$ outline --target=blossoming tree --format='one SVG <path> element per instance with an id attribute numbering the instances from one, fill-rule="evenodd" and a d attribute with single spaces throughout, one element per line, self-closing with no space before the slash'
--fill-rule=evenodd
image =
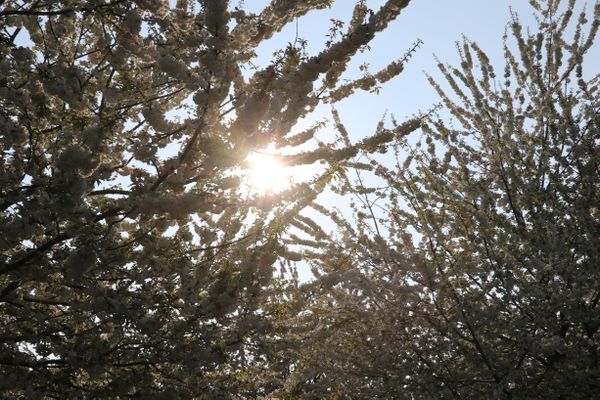
<path id="1" fill-rule="evenodd" d="M 313 139 L 315 129 L 297 133 L 291 129 L 320 103 L 339 101 L 357 89 L 370 89 L 402 71 L 401 59 L 368 79 L 343 83 L 339 82 L 350 58 L 400 13 L 410 0 L 388 0 L 374 13 L 358 0 L 346 31 L 319 53 L 311 56 L 291 45 L 269 64 L 252 68 L 255 48 L 295 19 L 331 3 L 327 0 L 274 0 L 258 15 L 223 0 L 178 1 L 154 0 L 4 1 L 0 7 L 0 391 L 3 397 L 50 398 L 206 398 L 267 395 L 270 385 L 253 380 L 251 366 L 269 368 L 259 337 L 269 334 L 274 316 L 266 313 L 276 260 L 292 256 L 280 240 L 289 225 L 302 219 L 299 211 L 311 204 L 335 169 L 326 167 L 395 137 L 393 131 L 382 132 L 359 143 L 342 145 L 319 143 L 317 148 L 286 157 L 289 165 L 322 161 L 326 166 L 321 176 L 276 195 L 261 197 L 242 193 L 239 171 L 249 153 L 270 144 L 296 147 Z"/>
<path id="2" fill-rule="evenodd" d="M 358 209 L 354 223 L 332 215 L 338 222 L 340 236 L 323 252 L 312 255 L 315 268 L 321 275 L 294 299 L 311 304 L 303 314 L 290 317 L 288 332 L 297 332 L 298 347 L 288 356 L 298 367 L 288 381 L 288 392 L 298 395 L 409 399 L 529 399 L 554 398 L 587 399 L 596 397 L 600 386 L 599 352 L 600 348 L 600 239 L 600 97 L 597 59 L 584 62 L 593 45 L 600 23 L 600 4 L 596 3 L 593 15 L 578 13 L 576 1 L 532 1 L 539 26 L 526 32 L 516 15 L 509 24 L 504 46 L 505 66 L 499 73 L 479 45 L 466 39 L 459 47 L 460 67 L 438 64 L 449 90 L 430 78 L 444 105 L 438 119 L 433 114 L 424 125 L 417 146 L 403 138 L 395 144 L 399 160 L 395 166 L 379 163 L 363 164 L 360 173 L 370 169 L 384 181 L 378 188 L 367 187 L 359 180 L 351 190 L 364 198 L 365 209 Z M 373 203 L 376 195 L 388 198 L 386 212 L 378 212 Z M 596 68 L 591 75 L 585 66 Z"/>

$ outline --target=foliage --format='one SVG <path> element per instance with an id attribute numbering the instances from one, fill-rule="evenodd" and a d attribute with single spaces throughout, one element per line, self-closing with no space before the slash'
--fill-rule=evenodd
<path id="1" fill-rule="evenodd" d="M 310 204 L 325 185 L 337 163 L 356 154 L 363 145 L 393 140 L 392 135 L 377 136 L 356 145 L 321 144 L 314 150 L 302 151 L 297 147 L 313 139 L 315 129 L 294 135 L 292 127 L 322 102 L 335 103 L 353 92 L 353 83 L 338 83 L 351 57 L 400 13 L 410 0 L 387 0 L 379 11 L 371 12 L 359 0 L 347 31 L 341 35 L 339 23 L 324 51 L 309 57 L 295 42 L 268 65 L 252 70 L 255 48 L 296 18 L 329 5 L 327 0 L 274 0 L 259 14 L 249 13 L 222 0 L 178 1 L 172 7 L 164 0 L 61 1 L 4 1 L 0 7 L 0 250 L 0 392 L 3 398 L 220 398 L 265 395 L 278 384 L 255 380 L 255 371 L 266 369 L 269 347 L 260 343 L 272 330 L 276 302 L 274 262 L 291 254 L 281 242 L 287 228 L 301 219 L 300 211 Z M 322 162 L 327 166 L 322 176 L 277 195 L 262 197 L 244 194 L 238 173 L 248 153 L 272 143 L 298 148 L 285 162 L 292 164 Z M 403 64 L 399 61 L 359 87 L 368 90 L 398 74 Z"/>
<path id="2" fill-rule="evenodd" d="M 324 251 L 313 253 L 313 263 L 321 277 L 305 286 L 296 301 L 310 304 L 302 316 L 290 320 L 289 331 L 308 326 L 296 339 L 304 345 L 288 356 L 290 360 L 299 359 L 288 392 L 314 399 L 336 395 L 344 398 L 453 399 L 471 398 L 510 399 L 587 399 L 596 397 L 600 386 L 599 357 L 600 239 L 600 74 L 586 79 L 584 57 L 592 46 L 600 23 L 600 4 L 596 4 L 594 17 L 576 16 L 575 2 L 533 2 L 539 24 L 536 30 L 525 31 L 516 15 L 510 22 L 504 49 L 506 65 L 498 74 L 485 53 L 475 43 L 465 39 L 459 47 L 460 67 L 438 64 L 450 92 L 429 78 L 443 101 L 445 114 L 431 115 L 423 125 L 421 137 L 415 146 L 403 138 L 396 143 L 397 161 L 395 168 L 381 163 L 345 163 L 363 172 L 370 169 L 383 180 L 385 188 L 368 188 L 360 181 L 349 190 L 366 200 L 364 210 L 357 210 L 355 224 L 329 213 L 338 223 L 338 234 Z M 372 198 L 378 195 L 389 196 L 385 213 L 378 212 Z"/>

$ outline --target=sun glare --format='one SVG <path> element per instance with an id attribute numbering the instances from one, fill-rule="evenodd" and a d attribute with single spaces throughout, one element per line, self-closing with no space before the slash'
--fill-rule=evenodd
<path id="1" fill-rule="evenodd" d="M 248 156 L 247 161 L 248 168 L 247 173 L 248 184 L 252 190 L 262 194 L 278 192 L 285 190 L 291 185 L 292 179 L 291 172 L 280 163 L 275 155 L 259 152 L 254 152 Z"/>
<path id="2" fill-rule="evenodd" d="M 290 166 L 280 161 L 281 156 L 295 154 L 287 148 L 277 148 L 272 144 L 262 150 L 252 152 L 247 156 L 243 173 L 248 190 L 262 195 L 276 193 L 289 189 L 294 184 L 310 181 L 319 173 L 320 169 L 317 165 L 312 164 L 308 165 L 296 165 Z"/>

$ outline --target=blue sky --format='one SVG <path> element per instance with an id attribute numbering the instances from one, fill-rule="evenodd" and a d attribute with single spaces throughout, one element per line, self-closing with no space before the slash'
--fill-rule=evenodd
<path id="1" fill-rule="evenodd" d="M 502 51 L 502 37 L 510 17 L 510 8 L 518 14 L 524 26 L 534 27 L 533 10 L 528 0 L 412 0 L 399 17 L 383 32 L 378 35 L 371 44 L 371 50 L 354 58 L 346 76 L 350 78 L 359 76 L 358 65 L 368 62 L 372 73 L 397 58 L 402 56 L 415 40 L 421 39 L 424 43 L 407 65 L 401 75 L 384 85 L 378 95 L 370 93 L 360 92 L 336 106 L 352 137 L 356 139 L 372 133 L 377 123 L 385 112 L 394 114 L 399 121 L 421 110 L 426 110 L 440 100 L 427 82 L 423 70 L 438 78 L 434 54 L 442 61 L 457 65 L 458 59 L 455 44 L 463 35 L 477 42 L 488 55 L 498 70 L 504 66 Z M 298 20 L 298 33 L 301 38 L 308 40 L 310 54 L 316 54 L 324 45 L 331 18 L 349 21 L 355 0 L 337 0 L 330 9 L 314 11 Z M 292 24 L 258 49 L 259 61 L 264 62 L 271 59 L 273 52 L 294 40 L 296 33 L 295 24 Z M 246 0 L 244 4 L 247 10 L 257 12 L 268 4 L 269 0 Z M 587 60 L 595 60 L 592 70 L 597 72 L 600 60 L 599 46 L 595 46 L 594 55 L 589 56 Z M 594 1 L 577 0 L 576 9 L 580 10 L 586 6 L 591 10 Z M 384 0 L 368 0 L 366 5 L 375 10 L 383 4 Z M 326 117 L 329 111 L 322 108 L 310 120 Z"/>
<path id="2" fill-rule="evenodd" d="M 533 10 L 528 0 L 413 0 L 395 21 L 371 43 L 371 51 L 355 56 L 345 77 L 354 79 L 360 75 L 358 66 L 365 62 L 370 63 L 370 71 L 374 72 L 403 55 L 418 38 L 424 43 L 406 66 L 402 74 L 384 85 L 379 94 L 360 92 L 336 105 L 342 120 L 354 141 L 372 133 L 384 114 L 394 114 L 399 122 L 416 113 L 429 109 L 440 100 L 432 87 L 428 84 L 424 71 L 428 72 L 443 85 L 443 81 L 437 71 L 435 55 L 443 62 L 458 66 L 459 60 L 455 45 L 464 36 L 477 43 L 486 53 L 497 71 L 502 71 L 504 64 L 502 39 L 511 17 L 511 10 L 518 14 L 523 26 L 535 29 L 537 24 L 533 16 Z M 298 35 L 309 42 L 309 52 L 312 56 L 323 48 L 332 18 L 349 21 L 354 0 L 336 0 L 331 9 L 313 11 L 298 21 Z M 261 65 L 271 60 L 273 52 L 294 41 L 296 34 L 295 24 L 292 24 L 258 49 L 258 60 Z M 600 72 L 600 46 L 596 45 L 587 59 L 587 76 Z M 327 194 L 320 199 L 325 206 L 335 205 L 344 210 L 347 200 Z M 265 0 L 246 0 L 245 5 L 249 11 L 258 11 L 269 3 Z M 329 106 L 319 108 L 308 121 L 329 117 Z M 576 0 L 576 13 L 586 7 L 591 11 L 593 1 Z M 302 280 L 311 279 L 306 266 L 300 266 L 299 271 Z M 384 1 L 380 0 L 367 1 L 369 8 L 378 9 Z M 333 133 L 325 131 L 320 136 L 326 140 Z M 325 221 L 318 221 L 324 223 L 324 229 L 334 229 Z"/>

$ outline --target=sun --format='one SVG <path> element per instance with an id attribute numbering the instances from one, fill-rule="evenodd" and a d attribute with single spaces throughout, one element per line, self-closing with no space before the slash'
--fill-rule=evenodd
<path id="1" fill-rule="evenodd" d="M 247 166 L 246 177 L 250 189 L 261 194 L 266 194 L 280 192 L 290 187 L 292 183 L 292 172 L 282 164 L 278 159 L 277 155 L 268 152 L 252 152 L 246 159 Z"/>
<path id="2" fill-rule="evenodd" d="M 246 157 L 242 173 L 248 192 L 255 193 L 261 195 L 267 195 L 281 192 L 290 188 L 295 184 L 299 184 L 305 182 L 309 182 L 317 176 L 322 169 L 318 166 L 313 164 L 289 165 L 282 161 L 284 158 L 295 155 L 295 149 L 285 148 L 278 148 L 273 144 L 271 144 L 260 150 L 256 150 L 252 152 Z"/>

